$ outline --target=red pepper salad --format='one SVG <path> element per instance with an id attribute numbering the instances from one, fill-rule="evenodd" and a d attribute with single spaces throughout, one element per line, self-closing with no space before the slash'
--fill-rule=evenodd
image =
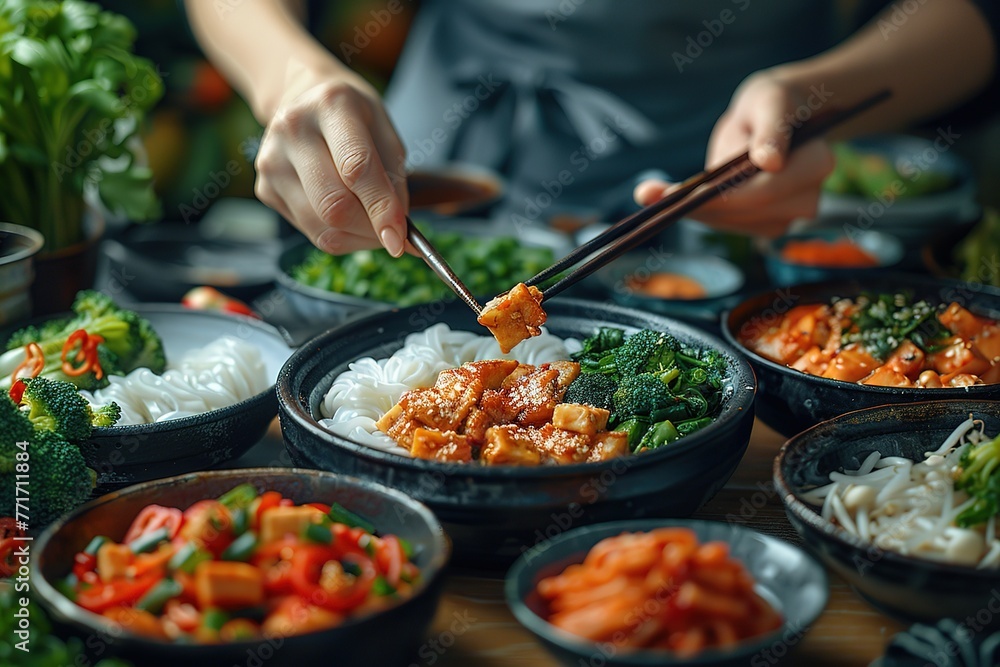
<path id="1" fill-rule="evenodd" d="M 394 535 L 379 535 L 370 522 L 338 504 L 309 503 L 297 505 L 274 490 L 259 494 L 253 484 L 241 484 L 215 500 L 201 500 L 185 510 L 149 504 L 137 515 L 120 544 L 98 535 L 75 557 L 72 571 L 60 585 L 60 590 L 82 608 L 118 621 L 132 633 L 168 641 L 215 643 L 294 635 L 337 626 L 346 619 L 385 609 L 410 596 L 420 577 L 410 544 Z"/>

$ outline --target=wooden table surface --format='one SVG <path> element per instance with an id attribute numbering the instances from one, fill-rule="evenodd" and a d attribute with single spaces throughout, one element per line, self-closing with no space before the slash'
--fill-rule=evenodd
<path id="1" fill-rule="evenodd" d="M 530 633 L 516 622 L 504 603 L 501 579 L 454 575 L 446 582 L 446 591 L 428 640 L 416 665 L 444 667 L 555 667 L 559 664 Z M 904 626 L 880 613 L 859 598 L 841 580 L 831 574 L 830 600 L 824 613 L 796 648 L 779 664 L 818 667 L 865 667 L 882 653 L 889 639 Z M 758 421 L 755 425 L 748 450 L 738 470 L 725 488 L 695 516 L 699 518 L 724 521 L 738 517 L 743 524 L 760 531 L 798 543 L 797 535 L 787 521 L 780 500 L 771 490 L 771 462 L 785 439 Z"/>

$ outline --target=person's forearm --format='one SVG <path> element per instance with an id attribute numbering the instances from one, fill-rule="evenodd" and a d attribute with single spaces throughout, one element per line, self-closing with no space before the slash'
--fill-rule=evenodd
<path id="1" fill-rule="evenodd" d="M 993 75 L 996 45 L 988 26 L 976 7 L 967 0 L 927 0 L 924 4 L 896 3 L 842 44 L 811 59 L 776 67 L 769 73 L 791 82 L 804 91 L 815 85 L 816 99 L 831 107 L 848 106 L 884 88 L 892 89 L 893 97 L 837 131 L 840 138 L 899 128 L 930 118 L 970 99 L 985 87 Z"/>
<path id="2" fill-rule="evenodd" d="M 200 0 L 185 0 L 190 23 L 200 44 L 208 56 L 249 103 L 257 119 L 264 125 L 270 120 L 288 82 L 289 75 L 298 71 L 335 72 L 346 71 L 346 67 L 337 60 L 305 30 L 301 18 L 301 2 L 294 0 L 250 0 L 220 9 L 217 3 Z"/>

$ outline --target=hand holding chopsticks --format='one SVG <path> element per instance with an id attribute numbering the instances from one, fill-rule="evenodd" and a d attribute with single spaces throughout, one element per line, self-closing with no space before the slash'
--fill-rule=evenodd
<path id="1" fill-rule="evenodd" d="M 618 257 L 653 238 L 668 226 L 729 189 L 737 187 L 760 171 L 746 152 L 718 167 L 700 173 L 679 184 L 677 188 L 658 201 L 625 218 L 600 235 L 582 245 L 549 267 L 524 283 L 529 286 L 537 286 L 594 253 L 599 253 L 542 292 L 542 299 L 551 298 L 609 263 Z M 808 141 L 820 137 L 835 126 L 867 110 L 891 96 L 890 90 L 883 90 L 846 109 L 835 109 L 806 123 L 793 134 L 789 150 L 793 150 Z M 468 289 L 454 273 L 440 255 L 407 217 L 409 239 L 435 273 L 479 316 L 483 309 Z"/>

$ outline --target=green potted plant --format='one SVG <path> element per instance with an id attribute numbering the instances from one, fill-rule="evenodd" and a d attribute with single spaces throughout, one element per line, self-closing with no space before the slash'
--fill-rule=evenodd
<path id="1" fill-rule="evenodd" d="M 98 242 L 103 229 L 100 208 L 135 221 L 158 217 L 159 206 L 152 188 L 152 172 L 137 159 L 138 136 L 144 116 L 163 94 L 163 82 L 151 62 L 132 53 L 137 31 L 126 18 L 80 0 L 2 0 L 0 8 L 0 220 L 35 228 L 43 234 L 46 243 L 38 259 L 34 299 L 37 311 L 65 310 L 77 290 L 93 282 Z"/>

